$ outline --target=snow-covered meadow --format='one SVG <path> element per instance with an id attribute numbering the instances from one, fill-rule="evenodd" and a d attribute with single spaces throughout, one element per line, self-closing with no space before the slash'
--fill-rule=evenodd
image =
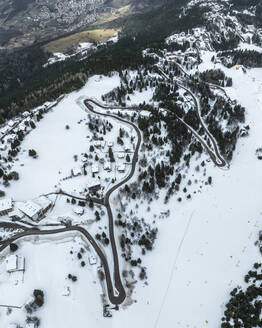
<path id="1" fill-rule="evenodd" d="M 119 77 L 115 75 L 110 78 L 96 76 L 91 78 L 82 89 L 67 96 L 49 113 L 45 115 L 38 127 L 29 134 L 22 143 L 22 148 L 26 152 L 19 154 L 19 159 L 16 163 L 13 168 L 20 174 L 21 178 L 19 181 L 13 183 L 6 191 L 7 195 L 17 200 L 24 200 L 32 198 L 38 195 L 53 191 L 58 183 L 61 177 L 70 175 L 71 170 L 76 164 L 74 161 L 74 155 L 89 151 L 90 142 L 87 138 L 87 127 L 83 124 L 78 124 L 79 121 L 86 120 L 87 115 L 75 101 L 81 96 L 92 96 L 100 99 L 102 94 L 119 85 Z M 28 149 L 34 148 L 39 156 L 38 160 L 28 157 Z M 64 127 L 69 124 L 69 131 Z"/>

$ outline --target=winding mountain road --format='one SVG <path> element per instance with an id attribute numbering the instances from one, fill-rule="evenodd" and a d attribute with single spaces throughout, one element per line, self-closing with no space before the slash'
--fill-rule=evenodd
<path id="1" fill-rule="evenodd" d="M 4 224 L 3 227 L 17 229 L 24 229 L 24 231 L 16 234 L 10 238 L 3 241 L 1 241 L 2 246 L 0 246 L 0 253 L 12 243 L 22 238 L 29 236 L 52 235 L 62 233 L 75 231 L 84 235 L 93 247 L 100 259 L 104 268 L 109 300 L 112 304 L 117 305 L 123 303 L 126 297 L 126 293 L 122 283 L 119 266 L 119 261 L 114 232 L 114 221 L 112 211 L 110 204 L 110 197 L 112 193 L 125 184 L 132 178 L 135 172 L 137 161 L 138 163 L 138 155 L 142 139 L 142 134 L 136 125 L 126 120 L 115 115 L 102 113 L 95 111 L 91 103 L 104 109 L 125 109 L 120 107 L 112 107 L 110 108 L 102 105 L 92 99 L 86 99 L 84 103 L 86 107 L 86 111 L 89 111 L 97 115 L 113 118 L 132 127 L 137 132 L 137 141 L 135 150 L 133 155 L 130 172 L 127 177 L 110 188 L 102 199 L 94 198 L 90 198 L 93 202 L 106 207 L 108 215 L 109 225 L 109 236 L 112 249 L 114 264 L 114 284 L 113 284 L 107 259 L 102 250 L 87 230 L 80 226 L 73 226 L 57 229 L 40 230 L 37 226 L 30 229 L 27 229 L 23 226 L 13 223 Z M 84 200 L 86 199 L 70 195 L 60 190 L 59 194 Z"/>
<path id="2" fill-rule="evenodd" d="M 187 124 L 180 118 L 176 115 L 177 118 L 183 123 L 187 126 L 187 128 L 191 130 L 196 138 L 198 139 L 204 148 L 205 148 L 214 164 L 218 167 L 223 168 L 228 166 L 228 164 L 225 160 L 221 155 L 218 149 L 217 142 L 209 131 L 204 122 L 201 116 L 201 107 L 200 102 L 196 95 L 188 88 L 181 84 L 180 81 L 176 81 L 176 85 L 181 88 L 183 89 L 190 94 L 194 102 L 199 121 L 200 121 L 202 127 L 209 138 L 213 146 L 214 151 L 212 151 L 205 141 L 202 138 L 194 129 Z M 165 74 L 162 69 L 157 66 L 155 66 L 160 74 L 161 75 L 170 82 L 173 83 L 172 79 Z"/>
<path id="3" fill-rule="evenodd" d="M 142 134 L 135 124 L 120 117 L 112 114 L 99 112 L 94 109 L 94 106 L 109 110 L 117 109 L 122 110 L 135 110 L 138 108 L 132 107 L 110 106 L 106 106 L 91 98 L 84 99 L 85 111 L 99 116 L 110 117 L 122 123 L 129 125 L 136 131 L 137 137 L 137 141 L 131 164 L 131 169 L 127 177 L 111 187 L 101 199 L 97 198 L 89 198 L 95 203 L 106 207 L 108 215 L 109 235 L 112 251 L 114 264 L 113 277 L 114 283 L 113 283 L 107 259 L 104 253 L 95 240 L 86 229 L 80 226 L 68 226 L 64 228 L 42 230 L 38 227 L 26 228 L 13 223 L 7 224 L 5 227 L 17 229 L 24 229 L 7 240 L 1 241 L 0 252 L 7 248 L 12 243 L 22 238 L 29 236 L 52 235 L 69 232 L 77 232 L 83 235 L 91 244 L 99 257 L 104 268 L 105 275 L 109 300 L 112 304 L 117 305 L 123 303 L 126 297 L 126 293 L 121 279 L 118 254 L 115 238 L 114 229 L 114 220 L 112 210 L 110 204 L 110 197 L 112 193 L 125 184 L 134 176 L 138 159 L 138 155 L 142 140 Z M 198 99 L 191 90 L 180 84 L 178 84 L 179 87 L 184 89 L 191 95 L 195 105 L 200 122 L 204 130 L 213 144 L 214 153 L 198 133 L 180 118 L 177 116 L 180 121 L 186 125 L 203 146 L 206 150 L 214 164 L 220 167 L 225 167 L 227 163 L 220 154 L 215 140 L 206 127 L 200 115 L 200 104 Z M 158 67 L 160 74 L 173 83 L 169 77 Z M 62 191 L 58 192 L 66 196 L 79 198 Z M 80 198 L 86 200 L 88 199 Z"/>

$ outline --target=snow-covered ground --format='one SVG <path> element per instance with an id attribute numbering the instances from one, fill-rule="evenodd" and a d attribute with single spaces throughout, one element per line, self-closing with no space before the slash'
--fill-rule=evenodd
<path id="1" fill-rule="evenodd" d="M 74 160 L 74 155 L 89 151 L 90 142 L 86 137 L 88 133 L 88 127 L 84 124 L 78 124 L 79 121 L 86 119 L 87 115 L 75 101 L 81 96 L 92 96 L 101 99 L 101 95 L 106 92 L 119 85 L 119 78 L 117 74 L 110 78 L 97 76 L 92 77 L 82 89 L 67 96 L 60 102 L 58 106 L 54 107 L 53 111 L 45 115 L 39 126 L 28 135 L 24 140 L 22 144 L 22 149 L 26 149 L 24 153 L 19 154 L 19 161 L 16 162 L 13 169 L 20 174 L 21 179 L 15 182 L 5 190 L 7 195 L 17 200 L 27 200 L 41 194 L 48 193 L 54 190 L 61 177 L 70 175 L 71 169 L 78 165 Z M 28 156 L 28 149 L 35 149 L 39 155 L 39 159 L 34 159 Z M 70 129 L 65 129 L 66 125 L 69 125 Z"/>
<path id="2" fill-rule="evenodd" d="M 165 210 L 169 208 L 171 213 L 170 218 L 159 225 L 159 235 L 154 252 L 147 256 L 145 260 L 149 273 L 149 287 L 136 290 L 136 299 L 139 301 L 128 310 L 129 315 L 122 311 L 116 317 L 119 327 L 122 322 L 130 327 L 138 324 L 153 327 L 218 327 L 230 292 L 233 288 L 242 283 L 244 276 L 258 258 L 258 251 L 254 244 L 258 237 L 262 212 L 261 207 L 261 199 L 262 177 L 261 162 L 256 159 L 255 152 L 260 145 L 262 126 L 262 95 L 262 69 L 251 69 L 246 75 L 240 70 L 221 67 L 227 75 L 233 77 L 233 87 L 226 90 L 232 98 L 237 98 L 241 105 L 246 107 L 246 117 L 251 129 L 250 137 L 243 139 L 239 142 L 229 171 L 224 171 L 209 165 L 207 172 L 214 177 L 214 184 L 203 189 L 202 193 L 191 200 L 179 204 L 171 199 Z M 211 68 L 211 63 L 206 61 L 211 56 L 206 56 L 203 63 L 204 69 Z M 157 212 L 157 203 L 155 208 L 151 208 L 152 213 Z"/>
<path id="3" fill-rule="evenodd" d="M 44 289 L 46 296 L 46 303 L 38 315 L 42 318 L 41 328 L 60 327 L 69 328 L 86 324 L 91 327 L 152 327 L 156 328 L 173 327 L 189 328 L 218 327 L 230 291 L 242 281 L 245 274 L 257 260 L 258 251 L 254 244 L 258 237 L 261 217 L 262 162 L 256 159 L 255 150 L 261 146 L 262 134 L 262 69 L 248 70 L 246 74 L 236 68 L 228 69 L 217 63 L 215 67 L 223 69 L 226 75 L 233 78 L 233 87 L 225 89 L 228 94 L 246 108 L 246 119 L 251 128 L 249 137 L 239 141 L 229 170 L 221 170 L 213 166 L 212 162 L 207 163 L 207 176 L 213 176 L 213 184 L 205 186 L 190 200 L 183 199 L 182 203 L 177 202 L 176 197 L 170 199 L 167 205 L 163 205 L 164 194 L 151 204 L 151 215 L 147 213 L 147 202 L 139 205 L 138 209 L 140 216 L 152 221 L 153 214 L 159 214 L 161 210 L 170 210 L 170 218 L 155 221 L 159 231 L 154 250 L 143 257 L 143 263 L 147 268 L 149 278 L 147 287 L 138 282 L 134 297 L 137 302 L 126 309 L 114 313 L 113 319 L 103 318 L 100 297 L 101 290 L 94 273 L 93 269 L 81 268 L 69 252 L 72 246 L 72 240 L 62 244 L 49 243 L 33 245 L 29 242 L 22 242 L 18 251 L 26 257 L 26 270 L 24 283 L 16 286 L 1 284 L 0 303 L 11 302 L 15 305 L 21 305 L 28 299 L 34 288 Z M 83 89 L 69 95 L 40 122 L 39 127 L 28 135 L 22 145 L 23 148 L 36 148 L 40 159 L 29 159 L 26 155 L 23 161 L 25 166 L 16 168 L 23 178 L 12 184 L 8 191 L 8 195 L 21 200 L 32 198 L 42 193 L 51 191 L 59 178 L 59 170 L 70 170 L 74 164 L 73 155 L 89 148 L 85 125 L 77 124 L 78 120 L 85 119 L 86 115 L 75 101 L 81 96 L 95 97 L 101 100 L 101 96 L 119 85 L 119 79 L 116 75 L 110 78 L 92 77 Z M 5 309 L 1 309 L 0 323 L 5 325 L 18 319 L 23 321 L 25 314 L 16 309 L 7 317 Z M 69 271 L 78 276 L 78 281 L 71 286 L 72 294 L 68 297 L 61 296 L 61 290 L 68 282 L 66 278 Z M 200 71 L 213 68 L 212 52 L 203 52 L 203 62 L 199 67 Z M 143 98 L 140 94 L 130 100 L 131 104 L 151 99 L 151 90 Z M 188 173 L 188 178 L 197 177 L 192 163 Z M 67 135 L 70 130 L 75 135 L 74 140 Z M 71 126 L 69 131 L 64 128 L 67 123 Z M 115 200 L 113 207 L 118 206 Z"/>
<path id="4" fill-rule="evenodd" d="M 30 298 L 35 288 L 44 290 L 45 303 L 42 309 L 34 313 L 41 319 L 41 327 L 60 327 L 65 326 L 69 327 L 80 326 L 83 322 L 87 322 L 91 327 L 95 327 L 98 319 L 101 315 L 101 302 L 100 297 L 102 290 L 97 278 L 97 265 L 90 265 L 88 257 L 92 255 L 86 248 L 86 243 L 78 236 L 74 239 L 68 235 L 64 235 L 58 242 L 52 237 L 36 239 L 34 245 L 27 241 L 22 242 L 18 253 L 25 256 L 25 272 L 23 278 L 24 282 L 15 283 L 12 278 L 12 274 L 5 282 L 1 281 L 1 287 L 0 304 L 15 306 L 23 306 Z M 25 324 L 26 314 L 23 309 L 13 309 L 10 315 L 6 315 L 6 308 L 0 308 L 1 327 L 8 327 L 8 323 L 20 323 L 24 328 Z M 80 260 L 76 257 L 81 247 L 85 249 L 82 260 L 87 264 L 81 268 Z M 73 282 L 67 278 L 69 273 L 77 276 L 77 281 Z M 68 286 L 70 291 L 70 296 L 64 296 L 67 291 Z M 5 264 L 5 263 L 1 265 L 0 271 Z M 84 298 L 87 302 L 83 302 Z"/>

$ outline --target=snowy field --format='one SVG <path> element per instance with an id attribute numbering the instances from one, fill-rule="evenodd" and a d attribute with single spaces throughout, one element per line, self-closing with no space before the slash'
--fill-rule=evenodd
<path id="1" fill-rule="evenodd" d="M 86 267 L 81 267 L 80 262 L 77 257 L 77 253 L 81 247 L 86 248 L 86 244 L 79 236 L 74 239 L 67 234 L 63 236 L 59 242 L 51 238 L 41 238 L 36 240 L 34 246 L 29 242 L 22 242 L 18 253 L 24 255 L 26 260 L 25 265 L 24 283 L 15 284 L 10 282 L 11 278 L 1 287 L 0 304 L 21 306 L 28 302 L 35 288 L 42 289 L 45 295 L 45 303 L 42 309 L 38 310 L 37 314 L 42 322 L 40 327 L 69 327 L 80 326 L 84 321 L 91 327 L 96 327 L 96 323 L 101 315 L 101 307 L 100 295 L 103 291 L 97 278 L 97 265 L 91 266 L 88 261 L 88 257 L 91 253 L 87 251 L 82 255 L 86 263 Z M 0 308 L 1 327 L 8 327 L 8 323 L 19 323 L 24 326 L 26 315 L 23 309 L 13 309 L 11 314 L 6 315 L 6 308 Z M 66 277 L 70 273 L 77 276 L 78 280 L 74 283 Z M 65 296 L 68 286 L 70 290 L 70 296 Z M 85 298 L 86 302 L 82 302 Z M 89 315 L 85 315 L 88 311 Z"/>
<path id="2" fill-rule="evenodd" d="M 73 156 L 89 150 L 89 140 L 86 138 L 87 134 L 87 127 L 83 124 L 78 124 L 79 120 L 84 120 L 87 116 L 85 112 L 77 105 L 76 100 L 81 96 L 92 96 L 100 99 L 102 94 L 119 85 L 120 81 L 118 76 L 114 75 L 111 79 L 106 77 L 101 78 L 97 76 L 90 78 L 84 88 L 67 96 L 60 102 L 58 106 L 54 107 L 53 111 L 45 115 L 39 126 L 26 137 L 22 144 L 22 148 L 27 150 L 19 155 L 19 161 L 14 165 L 13 169 L 17 171 L 21 177 L 19 181 L 12 183 L 11 187 L 5 190 L 7 194 L 17 200 L 26 200 L 54 190 L 62 175 L 68 176 L 72 168 L 76 165 Z M 27 154 L 30 148 L 35 149 L 39 155 L 39 159 L 32 159 Z M 66 125 L 70 126 L 69 130 L 64 129 Z"/>

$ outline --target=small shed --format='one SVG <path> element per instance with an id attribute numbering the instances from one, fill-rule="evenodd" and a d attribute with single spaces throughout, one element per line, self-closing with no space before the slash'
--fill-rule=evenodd
<path id="1" fill-rule="evenodd" d="M 42 215 L 46 213 L 52 206 L 52 201 L 47 197 L 45 196 L 41 196 L 39 197 L 35 199 L 34 198 L 34 203 L 35 203 L 41 207 L 42 211 Z"/>
<path id="2" fill-rule="evenodd" d="M 111 171 L 112 170 L 112 166 L 110 162 L 105 162 L 104 165 L 104 170 L 107 171 Z"/>
<path id="3" fill-rule="evenodd" d="M 74 213 L 80 216 L 82 216 L 84 213 L 84 208 L 79 206 L 74 208 Z"/>
<path id="4" fill-rule="evenodd" d="M 5 198 L 1 200 L 0 201 L 0 216 L 6 215 L 10 212 L 11 212 L 13 207 L 12 203 L 13 203 L 11 198 Z"/>
<path id="5" fill-rule="evenodd" d="M 95 265 L 97 262 L 97 258 L 95 256 L 91 255 L 89 258 L 89 264 L 91 265 Z"/>
<path id="6" fill-rule="evenodd" d="M 90 193 L 99 191 L 101 188 L 101 184 L 95 184 L 90 186 L 89 185 L 88 189 Z"/>
<path id="7" fill-rule="evenodd" d="M 6 261 L 6 269 L 8 273 L 10 273 L 20 271 L 25 271 L 25 258 L 22 256 L 14 255 L 12 255 L 8 257 Z"/>
<path id="8" fill-rule="evenodd" d="M 76 167 L 71 170 L 73 171 L 71 171 L 73 176 L 78 176 L 82 174 L 82 172 L 80 168 L 78 167 Z"/>
<path id="9" fill-rule="evenodd" d="M 118 156 L 119 159 L 123 159 L 125 156 L 126 155 L 122 152 L 120 152 L 119 151 Z"/>
<path id="10" fill-rule="evenodd" d="M 92 172 L 93 174 L 98 173 L 99 173 L 99 168 L 97 164 L 93 164 L 92 167 Z"/>
<path id="11" fill-rule="evenodd" d="M 94 146 L 98 148 L 101 147 L 101 141 L 100 140 L 96 140 L 95 142 L 94 140 Z"/>

